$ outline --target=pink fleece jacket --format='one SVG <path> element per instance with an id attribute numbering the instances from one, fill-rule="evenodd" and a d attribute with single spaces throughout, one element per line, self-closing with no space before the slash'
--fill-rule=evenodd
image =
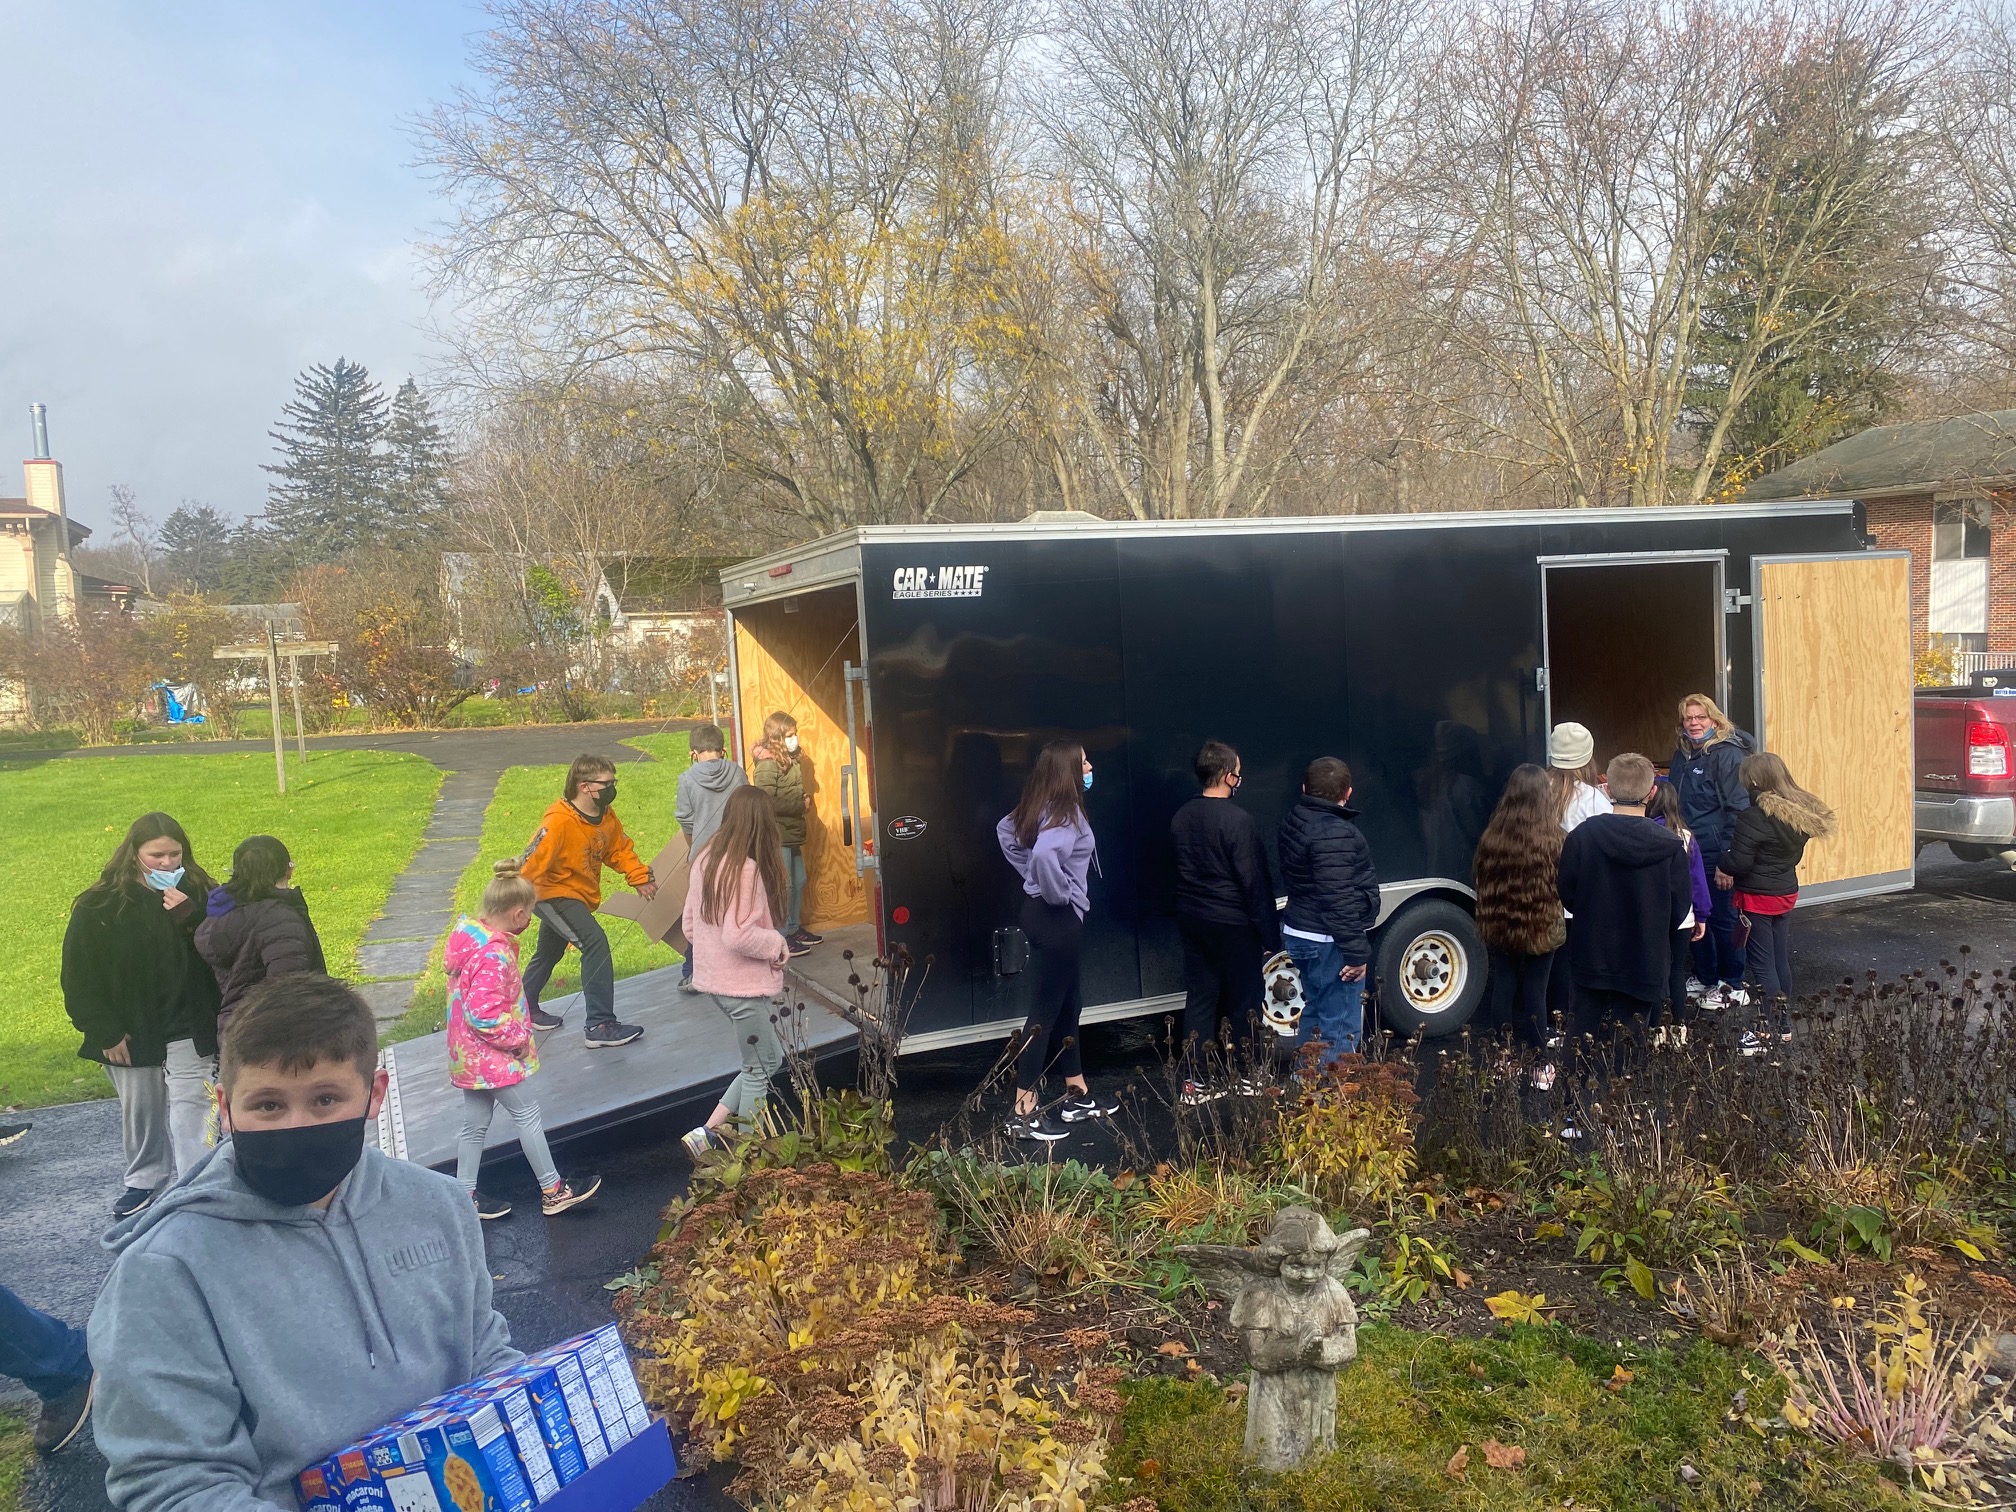
<path id="1" fill-rule="evenodd" d="M 734 904 L 720 922 L 708 923 L 702 916 L 706 846 L 695 853 L 682 921 L 693 947 L 694 981 L 700 991 L 727 997 L 773 997 L 783 990 L 782 968 L 790 955 L 782 933 L 773 927 L 770 908 L 753 859 L 744 861 Z"/>
<path id="2" fill-rule="evenodd" d="M 450 935 L 445 950 L 445 967 L 450 983 L 447 1040 L 451 1084 L 462 1089 L 495 1089 L 516 1085 L 538 1070 L 539 1063 L 531 1021 L 523 1000 L 517 940 L 511 935 L 489 929 L 480 919 L 463 917 Z"/>

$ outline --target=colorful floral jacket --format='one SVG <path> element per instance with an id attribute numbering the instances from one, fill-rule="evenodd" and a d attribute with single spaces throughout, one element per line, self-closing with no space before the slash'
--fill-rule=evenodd
<path id="1" fill-rule="evenodd" d="M 479 919 L 464 917 L 459 920 L 446 945 L 445 964 L 450 984 L 447 1036 L 450 1081 L 460 1089 L 485 1090 L 516 1085 L 538 1070 L 538 1059 L 530 1016 L 523 999 L 517 938 L 489 930 Z"/>

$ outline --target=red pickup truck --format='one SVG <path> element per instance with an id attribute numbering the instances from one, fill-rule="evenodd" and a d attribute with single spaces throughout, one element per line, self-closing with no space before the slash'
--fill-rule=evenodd
<path id="1" fill-rule="evenodd" d="M 1998 858 L 2016 866 L 2016 686 L 2000 687 L 1919 688 L 1914 699 L 1915 755 L 1915 829 L 1919 845 L 1943 840 L 1959 859 L 1977 861 Z"/>

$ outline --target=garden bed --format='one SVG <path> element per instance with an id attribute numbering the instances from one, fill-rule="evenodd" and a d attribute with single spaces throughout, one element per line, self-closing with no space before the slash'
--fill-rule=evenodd
<path id="1" fill-rule="evenodd" d="M 739 1463 L 735 1492 L 753 1506 L 1179 1510 L 1482 1507 L 1868 1507 L 2007 1503 L 2016 1448 L 1995 1339 L 2015 1312 L 2008 1088 L 2016 1079 L 2009 987 L 1962 967 L 1898 984 L 1845 989 L 1805 1005 L 1800 1063 L 1774 1066 L 1697 1047 L 1570 1046 L 1551 1092 L 1532 1091 L 1529 1058 L 1501 1044 L 1390 1047 L 1326 1073 L 1251 1065 L 1171 1069 L 1168 1092 L 1139 1092 L 1117 1120 L 1122 1170 L 1027 1159 L 975 1134 L 996 1121 L 987 1090 L 928 1148 L 894 1160 L 886 1103 L 816 1090 L 799 1064 L 799 1112 L 707 1162 L 618 1304 L 655 1401 L 688 1427 L 693 1450 Z M 1246 1245 L 1290 1202 L 1374 1231 L 1348 1280 L 1362 1314 L 1361 1359 L 1341 1375 L 1338 1451 L 1283 1477 L 1242 1469 L 1244 1349 L 1186 1261 L 1185 1245 Z M 1195 1109 L 1177 1107 L 1173 1088 L 1197 1072 L 1256 1088 Z"/>

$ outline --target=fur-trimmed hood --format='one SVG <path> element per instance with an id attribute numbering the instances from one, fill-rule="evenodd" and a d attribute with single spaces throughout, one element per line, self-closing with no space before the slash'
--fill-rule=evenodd
<path id="1" fill-rule="evenodd" d="M 1814 799 L 1803 801 L 1784 794 L 1767 792 L 1756 795 L 1754 802 L 1761 811 L 1810 839 L 1824 838 L 1833 832 L 1835 821 L 1833 811 Z"/>

